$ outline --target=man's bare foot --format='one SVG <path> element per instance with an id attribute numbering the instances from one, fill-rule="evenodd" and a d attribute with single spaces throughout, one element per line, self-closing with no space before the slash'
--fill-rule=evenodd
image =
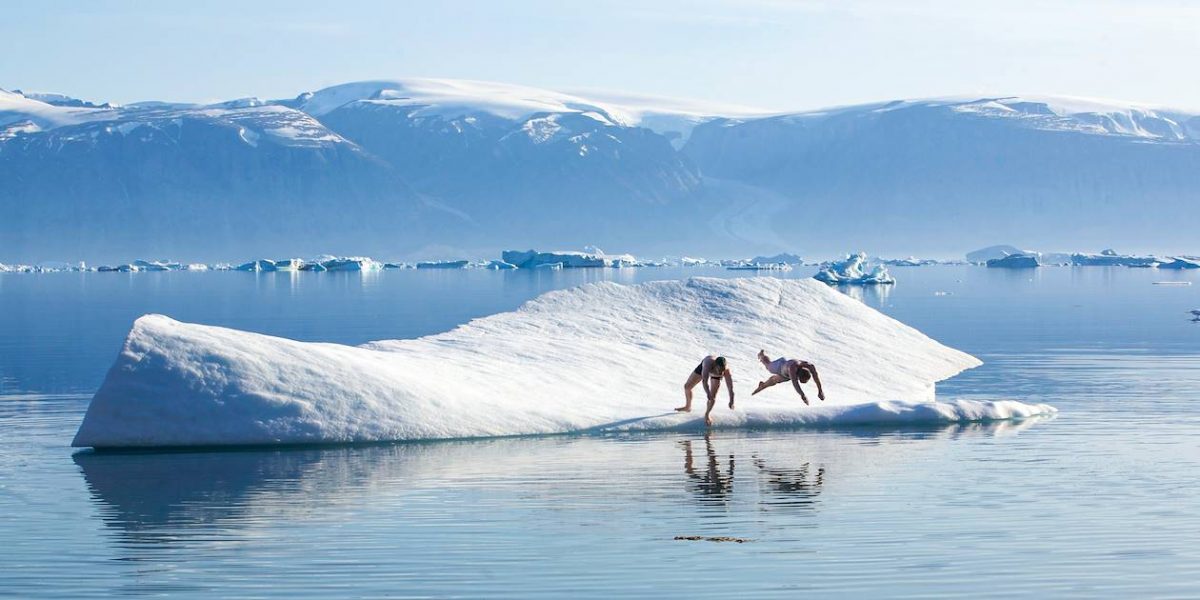
<path id="1" fill-rule="evenodd" d="M 711 427 L 713 426 L 713 420 L 711 416 L 710 415 L 706 415 L 705 420 L 706 426 Z"/>
<path id="2" fill-rule="evenodd" d="M 674 409 L 675 411 L 680 412 L 690 412 L 692 407 L 688 406 L 681 406 L 683 407 L 678 407 Z"/>
<path id="3" fill-rule="evenodd" d="M 730 410 L 734 410 L 735 405 L 734 400 L 730 400 L 730 401 L 728 405 Z"/>
<path id="4" fill-rule="evenodd" d="M 811 404 L 809 402 L 809 401 L 806 397 L 802 397 L 802 400 L 806 406 Z"/>
<path id="5" fill-rule="evenodd" d="M 755 395 L 764 389 L 765 389 L 765 381 L 760 381 L 757 387 L 752 393 L 752 395 Z"/>

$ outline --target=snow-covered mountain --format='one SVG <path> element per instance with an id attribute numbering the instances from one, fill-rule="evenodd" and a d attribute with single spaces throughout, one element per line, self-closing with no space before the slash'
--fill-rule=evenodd
<path id="1" fill-rule="evenodd" d="M 947 249 L 977 246 L 998 240 L 1044 247 L 1104 247 L 1109 240 L 1148 250 L 1178 250 L 1196 247 L 1196 235 L 1178 223 L 1181 216 L 1191 214 L 1200 199 L 1200 117 L 1197 113 L 1063 98 L 1006 97 L 1000 98 L 901 101 L 750 119 L 722 119 L 699 125 L 684 151 L 706 176 L 731 180 L 785 197 L 771 226 L 780 238 L 810 251 L 829 252 L 839 247 L 868 247 L 883 253 L 944 253 Z"/>
<path id="2" fill-rule="evenodd" d="M 1200 116 L 1185 111 L 1059 98 L 959 98 L 894 102 L 788 114 L 612 93 L 569 94 L 505 84 L 448 80 L 411 79 L 338 85 L 284 100 L 238 99 L 211 105 L 147 102 L 116 106 L 56 94 L 0 92 L 0 258 L 12 261 L 125 259 L 145 255 L 215 260 L 255 255 L 306 255 L 328 252 L 396 257 L 488 256 L 504 247 L 578 247 L 586 242 L 643 253 L 699 252 L 748 254 L 799 250 L 810 256 L 864 247 L 878 253 L 952 254 L 998 240 L 1036 247 L 1121 247 L 1171 251 L 1195 246 L 1177 219 L 1191 210 L 1200 189 Z"/>

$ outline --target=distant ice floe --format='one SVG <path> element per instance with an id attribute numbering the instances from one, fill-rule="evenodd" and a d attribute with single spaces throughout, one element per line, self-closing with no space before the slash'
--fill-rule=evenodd
<path id="1" fill-rule="evenodd" d="M 790 253 L 782 253 L 771 256 L 756 256 L 748 262 L 759 264 L 776 264 L 799 265 L 803 264 L 803 259 L 798 255 Z"/>
<path id="2" fill-rule="evenodd" d="M 1028 268 L 1042 266 L 1065 266 L 1155 268 L 1179 269 L 1200 268 L 1200 259 L 1188 256 L 1178 257 L 1159 257 L 1152 255 L 1138 255 L 1122 254 L 1113 249 L 1105 249 L 1099 253 L 1075 252 L 1038 252 L 1018 249 L 1012 246 L 1001 245 L 982 249 L 966 254 L 968 261 L 975 264 L 985 264 L 991 267 L 1014 268 Z"/>
<path id="3" fill-rule="evenodd" d="M 748 427 L 968 421 L 1021 418 L 1055 412 L 1050 406 L 1012 401 L 935 401 L 935 383 L 981 363 L 817 281 L 765 277 L 738 279 L 696 278 L 628 286 L 607 282 L 547 293 L 515 311 L 476 320 L 445 333 L 415 339 L 382 341 L 357 347 L 297 341 L 231 329 L 178 322 L 162 315 L 147 315 L 135 321 L 122 350 L 90 405 L 72 445 L 99 448 L 363 442 L 702 427 L 703 402 L 694 413 L 676 413 L 681 383 L 703 355 L 716 352 L 728 357 L 738 394 L 736 411 L 727 410 L 723 395 L 714 416 L 718 427 Z M 828 401 L 820 402 L 811 388 L 807 407 L 784 385 L 751 397 L 748 392 L 765 371 L 755 357 L 759 349 L 813 361 L 820 369 Z"/>
<path id="4" fill-rule="evenodd" d="M 501 258 L 503 262 L 514 265 L 519 268 L 536 268 L 542 265 L 552 265 L 557 264 L 564 268 L 580 268 L 629 267 L 640 266 L 639 261 L 633 256 L 629 254 L 611 255 L 605 253 L 597 248 L 592 247 L 587 251 L 565 251 L 541 252 L 534 250 L 520 251 L 514 250 L 504 251 Z"/>
<path id="5" fill-rule="evenodd" d="M 1035 254 L 1012 254 L 1003 258 L 991 259 L 986 262 L 986 266 L 990 268 L 1034 268 L 1042 266 L 1038 256 Z"/>
<path id="6" fill-rule="evenodd" d="M 1111 249 L 1107 249 L 1098 254 L 1080 253 L 1074 253 L 1070 255 L 1070 264 L 1077 266 L 1117 266 L 1140 267 L 1155 267 L 1161 262 L 1158 258 L 1151 256 L 1122 255 Z"/>
<path id="7" fill-rule="evenodd" d="M 881 263 L 888 266 L 911 267 L 928 266 L 942 264 L 940 261 L 932 259 L 920 259 L 910 256 L 911 257 L 896 259 L 880 259 Z"/>
<path id="8" fill-rule="evenodd" d="M 1161 269 L 1188 270 L 1195 269 L 1200 269 L 1200 258 L 1196 257 L 1171 257 L 1157 266 Z"/>
<path id="9" fill-rule="evenodd" d="M 849 254 L 844 260 L 827 263 L 821 271 L 814 275 L 814 279 L 833 285 L 878 285 L 894 284 L 895 280 L 888 272 L 887 267 L 881 264 L 876 265 L 868 271 L 867 259 L 865 253 Z"/>
<path id="10" fill-rule="evenodd" d="M 469 260 L 458 260 L 448 261 L 424 261 L 416 263 L 415 267 L 418 269 L 464 269 L 472 266 Z"/>
<path id="11" fill-rule="evenodd" d="M 580 251 L 503 251 L 501 259 L 485 260 L 454 259 L 408 262 L 383 262 L 360 256 L 343 257 L 326 255 L 315 258 L 257 259 L 233 265 L 225 264 L 182 263 L 177 261 L 138 259 L 125 264 L 90 266 L 85 263 L 45 262 L 35 265 L 9 264 L 0 263 L 0 273 L 41 273 L 86 271 L 132 273 L 182 271 L 297 272 L 353 271 L 369 272 L 387 269 L 485 269 L 489 270 L 598 268 L 707 267 L 741 271 L 789 271 L 803 263 L 800 256 L 786 253 L 743 259 L 715 260 L 688 256 L 666 257 L 659 260 L 642 259 L 630 254 L 609 254 L 591 245 Z M 849 255 L 843 260 L 823 263 L 816 279 L 836 285 L 890 284 L 896 282 L 885 267 L 911 267 L 977 264 L 1003 268 L 1027 268 L 1037 266 L 1116 266 L 1183 270 L 1200 268 L 1200 257 L 1185 255 L 1181 256 L 1125 255 L 1108 248 L 1100 253 L 1066 252 L 1045 253 L 1030 251 L 1008 252 L 1017 248 L 1010 246 L 994 246 L 967 254 L 969 261 L 936 260 L 911 257 L 895 259 L 869 258 L 863 253 Z M 994 256 L 986 261 L 976 260 L 983 256 Z"/>
<path id="12" fill-rule="evenodd" d="M 722 265 L 728 270 L 751 271 L 791 271 L 793 268 L 791 264 L 780 262 L 769 262 L 747 261 L 733 260 L 731 261 L 722 261 Z"/>
<path id="13" fill-rule="evenodd" d="M 984 264 L 989 260 L 1005 258 L 1010 255 L 1028 254 L 1029 252 L 1010 245 L 994 245 L 967 253 L 965 257 L 969 262 L 977 264 Z"/>

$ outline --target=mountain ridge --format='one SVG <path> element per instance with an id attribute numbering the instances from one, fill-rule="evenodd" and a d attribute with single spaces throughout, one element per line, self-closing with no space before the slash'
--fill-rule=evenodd
<path id="1" fill-rule="evenodd" d="M 359 253 L 409 258 L 435 249 L 483 256 L 509 246 L 575 247 L 588 243 L 646 253 L 713 252 L 752 254 L 795 250 L 833 253 L 856 247 L 878 252 L 953 254 L 999 236 L 1020 245 L 1110 246 L 1171 251 L 1187 241 L 1169 218 L 1194 203 L 1200 162 L 1200 115 L 1184 110 L 1065 97 L 999 96 L 903 100 L 782 113 L 628 94 L 571 94 L 499 83 L 437 79 L 399 79 L 346 83 L 279 100 L 244 98 L 210 104 L 143 102 L 117 107 L 60 94 L 0 92 L 0 174 L 6 182 L 0 205 L 12 218 L 0 226 L 0 249 L 7 261 L 127 259 L 130 254 L 218 259 L 256 254 Z"/>

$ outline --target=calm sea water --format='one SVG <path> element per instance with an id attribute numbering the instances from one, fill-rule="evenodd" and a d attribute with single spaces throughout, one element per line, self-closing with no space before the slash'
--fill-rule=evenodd
<path id="1" fill-rule="evenodd" d="M 0 275 L 0 596 L 74 598 L 126 596 L 310 598 L 711 596 L 840 597 L 1200 597 L 1200 327 L 1186 312 L 1200 306 L 1200 275 L 1135 269 L 1069 268 L 1010 272 L 965 266 L 894 269 L 900 283 L 892 290 L 859 292 L 862 301 L 980 358 L 987 364 L 938 386 L 941 397 L 1008 397 L 1054 404 L 1062 413 L 1048 421 L 930 428 L 745 431 L 544 438 L 224 452 L 100 454 L 70 450 L 69 442 L 134 317 L 147 312 L 301 339 L 353 343 L 434 333 L 476 317 L 511 309 L 545 291 L 605 278 L 624 282 L 731 273 L 669 269 L 538 272 L 400 271 L 366 275 L 335 273 L 185 273 Z M 1152 285 L 1163 280 L 1192 281 L 1192 286 Z"/>

